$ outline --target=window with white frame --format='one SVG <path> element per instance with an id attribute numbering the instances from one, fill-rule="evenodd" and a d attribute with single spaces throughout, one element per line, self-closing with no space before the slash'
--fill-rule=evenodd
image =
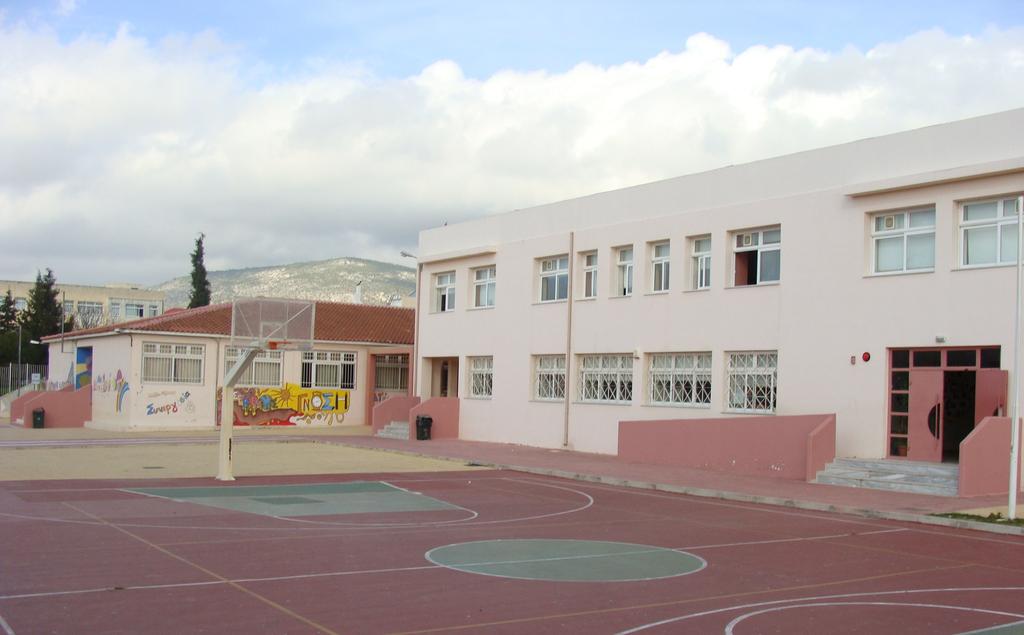
<path id="1" fill-rule="evenodd" d="M 103 305 L 101 302 L 87 301 L 79 301 L 77 311 L 80 316 L 97 319 L 102 317 L 103 309 Z"/>
<path id="2" fill-rule="evenodd" d="M 345 389 L 355 389 L 356 361 L 356 353 L 352 352 L 326 351 L 305 351 L 302 356 L 301 377 L 301 387 L 306 388 Z"/>
<path id="3" fill-rule="evenodd" d="M 633 355 L 581 355 L 579 359 L 579 399 L 584 402 L 631 403 L 633 393 Z"/>
<path id="4" fill-rule="evenodd" d="M 563 255 L 540 260 L 540 301 L 544 302 L 568 299 L 568 255 Z"/>
<path id="5" fill-rule="evenodd" d="M 650 355 L 648 372 L 649 398 L 651 404 L 705 407 L 711 404 L 711 352 L 698 353 L 659 353 Z"/>
<path id="6" fill-rule="evenodd" d="M 282 351 L 263 350 L 258 353 L 248 368 L 236 379 L 236 385 L 250 387 L 280 387 L 282 383 Z M 229 371 L 243 354 L 244 349 L 233 347 L 227 347 L 225 351 L 225 363 L 224 370 L 225 374 Z"/>
<path id="7" fill-rule="evenodd" d="M 1018 198 L 1009 198 L 962 203 L 960 217 L 961 243 L 961 266 L 986 266 L 1016 262 L 1017 244 L 1017 230 Z"/>
<path id="8" fill-rule="evenodd" d="M 439 312 L 450 312 L 455 310 L 455 272 L 446 272 L 435 275 L 435 310 Z"/>
<path id="9" fill-rule="evenodd" d="M 142 371 L 142 382 L 164 383 L 203 384 L 203 365 L 205 349 L 204 345 L 143 342 Z"/>
<path id="10" fill-rule="evenodd" d="M 408 389 L 409 354 L 388 354 L 376 356 L 375 369 L 376 367 L 375 389 L 382 391 L 404 391 Z"/>
<path id="11" fill-rule="evenodd" d="M 934 269 L 935 247 L 935 208 L 930 208 L 883 213 L 872 216 L 873 273 L 885 273 L 927 270 Z"/>
<path id="12" fill-rule="evenodd" d="M 711 236 L 694 237 L 691 242 L 691 264 L 693 273 L 692 286 L 693 290 L 709 289 L 711 285 Z"/>
<path id="13" fill-rule="evenodd" d="M 154 317 L 160 315 L 160 306 L 157 304 L 150 304 L 146 307 L 148 308 L 147 315 L 149 317 Z"/>
<path id="14" fill-rule="evenodd" d="M 135 302 L 126 302 L 124 306 L 125 308 L 125 317 L 129 319 L 139 318 L 144 317 L 144 304 Z"/>
<path id="15" fill-rule="evenodd" d="M 598 281 L 598 254 L 595 252 L 583 254 L 583 298 L 593 298 L 597 297 Z"/>
<path id="16" fill-rule="evenodd" d="M 491 398 L 493 390 L 493 356 L 487 356 L 485 357 L 469 357 L 469 396 L 475 398 Z"/>
<path id="17" fill-rule="evenodd" d="M 772 413 L 776 410 L 777 384 L 777 351 L 748 351 L 746 352 L 731 352 L 727 354 L 728 395 L 727 408 L 734 411 L 749 412 Z"/>
<path id="18" fill-rule="evenodd" d="M 64 319 L 66 319 L 74 315 L 74 301 L 64 301 L 62 304 L 62 308 Z"/>
<path id="19" fill-rule="evenodd" d="M 633 290 L 633 248 L 631 247 L 623 247 L 616 250 L 616 283 L 617 281 L 616 295 L 621 296 L 628 296 L 632 294 Z"/>
<path id="20" fill-rule="evenodd" d="M 474 308 L 494 307 L 495 303 L 496 269 L 495 265 L 474 270 Z"/>
<path id="21" fill-rule="evenodd" d="M 566 355 L 540 355 L 535 357 L 534 374 L 534 398 L 538 400 L 546 400 L 561 401 L 565 399 L 566 381 Z"/>
<path id="22" fill-rule="evenodd" d="M 26 298 L 20 297 L 14 298 L 14 306 L 17 311 L 23 311 L 27 309 L 27 302 Z"/>
<path id="23" fill-rule="evenodd" d="M 781 228 L 776 227 L 735 234 L 734 250 L 735 255 L 734 286 L 747 286 L 778 282 L 780 278 L 781 256 Z"/>
<path id="24" fill-rule="evenodd" d="M 663 242 L 651 244 L 652 282 L 652 292 L 664 292 L 669 290 L 670 278 L 670 242 Z"/>

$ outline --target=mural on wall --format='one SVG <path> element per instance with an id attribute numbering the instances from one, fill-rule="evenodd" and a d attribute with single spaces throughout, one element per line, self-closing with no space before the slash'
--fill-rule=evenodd
<path id="1" fill-rule="evenodd" d="M 350 391 L 344 390 L 305 388 L 295 384 L 286 383 L 282 388 L 235 388 L 234 393 L 234 425 L 256 426 L 261 425 L 327 425 L 342 424 L 350 405 Z M 220 396 L 218 393 L 218 413 Z"/>
<path id="2" fill-rule="evenodd" d="M 190 415 L 195 413 L 196 408 L 193 402 L 191 393 L 187 391 L 180 393 L 173 391 L 163 391 L 147 395 L 148 399 L 154 400 L 146 404 L 145 416 L 162 415 L 171 415 L 180 412 Z"/>
<path id="3" fill-rule="evenodd" d="M 76 391 L 92 383 L 92 347 L 81 347 L 76 349 L 76 357 L 74 382 Z"/>
<path id="4" fill-rule="evenodd" d="M 124 399 L 129 390 L 129 385 L 122 371 L 117 370 L 115 375 L 101 374 L 97 376 L 93 382 L 93 389 L 94 393 L 106 393 L 113 392 L 115 397 L 115 412 L 120 414 L 123 410 Z"/>

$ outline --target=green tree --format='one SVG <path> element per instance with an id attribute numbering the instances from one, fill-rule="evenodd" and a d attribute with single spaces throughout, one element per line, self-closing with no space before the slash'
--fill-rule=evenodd
<path id="1" fill-rule="evenodd" d="M 63 316 L 62 306 L 58 299 L 58 292 L 55 287 L 56 281 L 53 271 L 47 268 L 45 276 L 38 272 L 35 284 L 29 295 L 26 309 L 19 315 L 19 320 L 23 327 L 22 346 L 22 363 L 45 363 L 47 355 L 46 346 L 26 345 L 29 340 L 39 340 L 43 337 L 60 333 Z"/>
<path id="2" fill-rule="evenodd" d="M 6 294 L 0 301 L 0 333 L 5 333 L 13 331 L 17 329 L 17 320 L 18 316 L 11 290 L 8 289 Z"/>
<path id="3" fill-rule="evenodd" d="M 191 279 L 192 288 L 188 308 L 194 308 L 209 305 L 211 300 L 211 289 L 204 262 L 204 243 L 205 235 L 201 232 L 195 242 L 195 248 L 191 255 L 191 262 L 192 266 Z"/>

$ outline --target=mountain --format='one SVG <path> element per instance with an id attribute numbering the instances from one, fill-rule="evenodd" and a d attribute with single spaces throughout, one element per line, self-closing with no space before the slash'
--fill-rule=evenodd
<path id="1" fill-rule="evenodd" d="M 324 261 L 295 263 L 284 265 L 208 272 L 213 303 L 224 302 L 243 297 L 271 297 L 350 302 L 354 300 L 356 284 L 361 280 L 363 302 L 369 304 L 386 304 L 395 294 L 405 299 L 415 291 L 415 269 L 377 261 L 354 258 L 338 258 Z M 157 285 L 151 289 L 166 292 L 166 308 L 187 306 L 191 287 L 190 276 L 182 276 Z"/>

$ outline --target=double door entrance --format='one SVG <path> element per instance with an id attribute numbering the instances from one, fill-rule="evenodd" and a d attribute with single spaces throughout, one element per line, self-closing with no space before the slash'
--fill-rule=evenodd
<path id="1" fill-rule="evenodd" d="M 984 417 L 1005 415 L 1008 373 L 1000 368 L 1000 347 L 889 349 L 889 404 L 888 408 L 889 456 L 922 461 L 958 461 L 959 445 Z"/>

